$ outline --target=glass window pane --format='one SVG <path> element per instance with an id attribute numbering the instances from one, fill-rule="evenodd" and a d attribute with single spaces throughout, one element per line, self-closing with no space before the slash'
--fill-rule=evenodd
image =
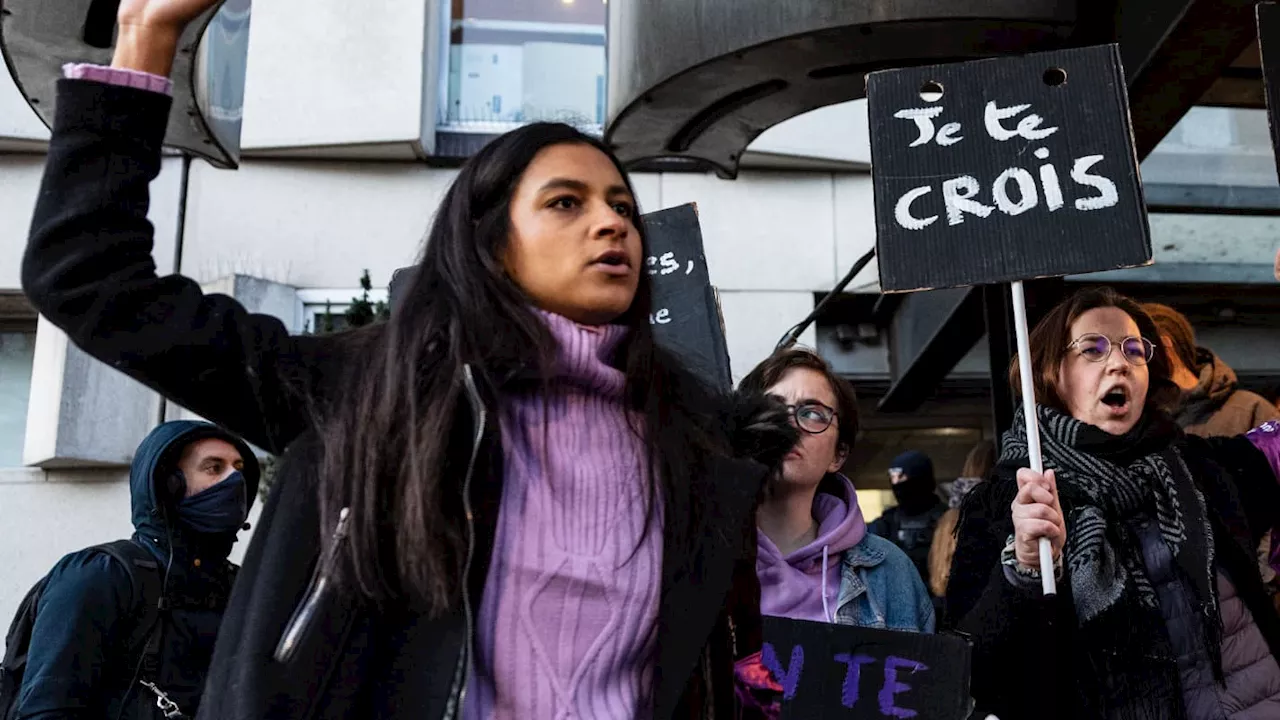
<path id="1" fill-rule="evenodd" d="M 450 132 L 500 133 L 527 122 L 556 121 L 571 123 L 589 132 L 600 133 L 604 122 L 605 64 L 605 24 L 607 5 L 599 0 L 453 0 L 446 119 L 439 129 Z"/>
<path id="2" fill-rule="evenodd" d="M 0 467 L 21 466 L 35 342 L 35 332 L 0 332 Z"/>

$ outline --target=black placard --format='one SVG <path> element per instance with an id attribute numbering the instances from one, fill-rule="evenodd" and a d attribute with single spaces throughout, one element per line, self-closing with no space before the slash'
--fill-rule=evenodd
<path id="1" fill-rule="evenodd" d="M 1277 125 L 1276 114 L 1280 109 L 1280 78 L 1273 75 L 1280 72 L 1280 6 L 1272 2 L 1257 3 L 1256 12 L 1261 63 L 1266 101 L 1274 153 L 1276 157 L 1278 172 L 1280 174 L 1280 129 Z M 1276 275 L 1280 280 L 1280 267 Z"/>
<path id="2" fill-rule="evenodd" d="M 723 391 L 730 391 L 732 382 L 727 347 L 714 290 L 710 283 L 696 207 L 693 203 L 642 215 L 647 237 L 645 265 L 653 284 L 650 319 L 657 342 L 684 362 L 686 367 L 710 387 Z M 389 287 L 390 305 L 393 313 L 413 277 L 414 267 L 400 268 L 393 273 Z"/>
<path id="3" fill-rule="evenodd" d="M 910 633 L 804 621 L 764 617 L 764 664 L 783 687 L 782 720 L 796 720 L 914 718 L 933 720 L 965 720 L 971 711 L 970 688 L 971 647 L 966 641 L 954 636 Z"/>
<path id="4" fill-rule="evenodd" d="M 709 277 L 696 206 L 688 204 L 643 215 L 643 221 L 647 237 L 646 268 L 654 285 L 650 318 L 657 342 L 682 360 L 691 371 L 710 387 L 724 391 L 731 389 L 732 382 L 726 342 L 720 319 L 719 308 Z"/>
<path id="5" fill-rule="evenodd" d="M 867 84 L 880 277 L 884 292 L 911 291 L 1084 273 L 1150 264 L 1152 256 L 1149 232 L 1133 146 L 1124 76 L 1115 44 L 1018 56 L 870 73 Z"/>

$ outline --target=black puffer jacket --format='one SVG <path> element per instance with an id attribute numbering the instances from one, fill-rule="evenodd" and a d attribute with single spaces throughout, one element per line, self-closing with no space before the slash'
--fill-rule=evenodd
<path id="1" fill-rule="evenodd" d="M 296 389 L 318 395 L 341 375 L 346 362 L 324 338 L 291 336 L 276 318 L 251 314 L 229 297 L 203 294 L 197 284 L 182 276 L 155 277 L 151 227 L 145 219 L 148 183 L 157 175 L 169 98 L 137 90 L 78 81 L 61 81 L 48 160 L 23 267 L 24 288 L 36 307 L 89 353 L 264 448 L 285 453 L 224 619 L 200 718 L 451 718 L 457 715 L 465 679 L 473 606 L 436 619 L 401 611 L 374 612 L 328 586 L 328 564 L 317 555 L 321 536 L 337 531 L 338 517 L 319 517 L 314 480 L 319 448 Z M 700 543 L 693 557 L 674 557 L 672 538 L 665 538 L 658 630 L 654 705 L 656 718 L 731 717 L 735 712 L 733 661 L 760 648 L 759 589 L 755 573 L 754 507 L 766 468 L 753 461 L 720 458 L 700 491 L 710 513 L 696 533 Z M 458 504 L 469 486 L 475 559 L 465 575 L 473 605 L 479 602 L 493 544 L 502 483 L 501 450 L 493 421 L 494 401 L 468 385 L 469 406 L 459 410 L 456 427 L 475 429 L 454 439 L 449 464 L 457 468 Z"/>

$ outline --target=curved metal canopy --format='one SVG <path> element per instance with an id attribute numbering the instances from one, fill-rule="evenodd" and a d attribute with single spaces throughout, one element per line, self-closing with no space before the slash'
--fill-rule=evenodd
<path id="1" fill-rule="evenodd" d="M 828 2 L 817 0 L 628 0 L 610 4 L 608 61 L 609 71 L 609 122 L 605 137 L 626 163 L 671 156 L 709 164 L 723 177 L 736 177 L 740 155 L 757 135 L 781 121 L 820 107 L 865 96 L 865 73 L 881 69 L 970 59 L 1000 54 L 1028 52 L 1063 46 L 1077 24 L 1075 0 L 875 0 Z"/>
<path id="2" fill-rule="evenodd" d="M 174 100 L 164 145 L 203 158 L 220 167 L 238 166 L 251 0 L 226 0 L 189 25 L 180 40 L 172 72 Z M 0 48 L 13 79 L 35 112 L 50 127 L 54 117 L 55 88 L 64 64 L 84 62 L 109 64 L 113 53 L 117 0 L 0 0 Z"/>

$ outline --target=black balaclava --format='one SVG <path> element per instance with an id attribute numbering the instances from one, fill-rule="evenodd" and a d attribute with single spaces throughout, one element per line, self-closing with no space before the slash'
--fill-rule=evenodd
<path id="1" fill-rule="evenodd" d="M 895 458 L 890 466 L 891 471 L 898 468 L 907 479 L 891 486 L 902 513 L 908 515 L 915 515 L 925 512 L 941 501 L 937 494 L 933 465 L 929 457 L 919 451 L 908 451 Z"/>

